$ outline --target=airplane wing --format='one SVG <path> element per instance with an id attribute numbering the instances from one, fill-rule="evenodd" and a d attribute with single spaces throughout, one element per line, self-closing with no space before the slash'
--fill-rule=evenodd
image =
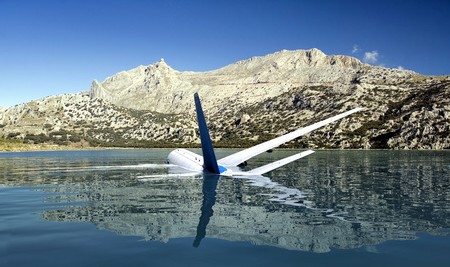
<path id="1" fill-rule="evenodd" d="M 285 165 L 289 163 L 314 153 L 314 151 L 312 150 L 307 150 L 289 157 L 285 158 L 257 168 L 251 170 L 245 173 L 252 175 L 261 175 L 268 172 Z"/>
<path id="2" fill-rule="evenodd" d="M 351 110 L 332 117 L 303 128 L 297 130 L 279 137 L 273 139 L 252 147 L 233 154 L 223 158 L 218 161 L 219 164 L 225 166 L 236 166 L 259 154 L 263 153 L 271 149 L 279 146 L 294 139 L 326 125 L 336 121 L 354 113 L 362 110 L 362 108 L 356 108 Z"/>

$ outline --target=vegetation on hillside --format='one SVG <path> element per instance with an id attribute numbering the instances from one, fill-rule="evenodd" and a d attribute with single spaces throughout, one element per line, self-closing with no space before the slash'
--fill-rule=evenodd
<path id="1" fill-rule="evenodd" d="M 5 138 L 0 138 L 0 152 L 13 152 L 32 151 L 36 151 L 59 150 L 68 150 L 91 149 L 99 149 L 94 147 L 90 146 L 86 143 L 76 143 L 64 145 L 59 144 L 43 143 L 34 144 L 32 143 L 25 143 L 24 141 L 15 139 Z"/>

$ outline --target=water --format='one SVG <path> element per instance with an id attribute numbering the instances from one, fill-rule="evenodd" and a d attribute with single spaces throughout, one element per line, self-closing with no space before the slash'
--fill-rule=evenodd
<path id="1" fill-rule="evenodd" d="M 234 178 L 207 176 L 179 175 L 163 164 L 170 149 L 147 150 L 70 151 L 60 152 L 0 153 L 0 266 L 261 266 L 359 266 L 450 266 L 450 151 L 321 151 L 267 174 L 265 178 Z M 252 159 L 246 168 L 251 169 L 295 153 L 294 151 L 276 151 Z M 218 158 L 230 154 L 234 150 L 218 150 Z"/>

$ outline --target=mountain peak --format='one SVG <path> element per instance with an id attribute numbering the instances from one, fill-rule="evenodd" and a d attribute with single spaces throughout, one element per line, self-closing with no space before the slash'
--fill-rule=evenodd
<path id="1" fill-rule="evenodd" d="M 327 56 L 325 53 L 320 50 L 316 48 L 313 48 L 309 50 L 305 50 L 306 56 L 310 57 L 311 58 L 321 59 Z"/>
<path id="2" fill-rule="evenodd" d="M 373 68 L 353 57 L 341 55 L 328 55 L 316 48 L 306 50 L 283 50 L 267 55 L 254 57 L 234 63 L 220 69 L 206 72 L 180 72 L 173 69 L 167 64 L 163 58 L 153 64 L 118 73 L 109 78 L 102 83 L 94 83 L 91 89 L 91 98 L 101 98 L 109 101 L 116 105 L 134 109 L 149 110 L 164 113 L 183 113 L 190 110 L 192 104 L 188 95 L 198 92 L 211 102 L 205 102 L 205 106 L 238 95 L 247 97 L 249 103 L 261 101 L 259 96 L 272 97 L 285 93 L 294 88 L 313 84 L 332 85 L 337 88 L 350 88 L 357 75 L 360 82 L 366 78 L 374 75 L 364 76 L 360 72 L 363 68 L 367 71 Z M 380 68 L 373 71 L 390 73 L 396 77 L 396 73 Z"/>
<path id="3" fill-rule="evenodd" d="M 316 48 L 305 50 L 283 50 L 263 56 L 252 57 L 252 58 L 234 63 L 223 68 L 226 71 L 235 71 L 242 68 L 249 70 L 253 69 L 254 70 L 263 69 L 268 67 L 272 67 L 278 70 L 286 70 L 293 71 L 295 70 L 314 69 L 331 67 L 336 68 L 349 68 L 358 69 L 366 65 L 356 58 L 350 56 L 338 55 L 328 55 Z"/>
<path id="4" fill-rule="evenodd" d="M 159 61 L 154 64 L 157 68 L 158 67 L 170 68 L 168 64 L 165 62 L 164 58 L 161 58 Z"/>
<path id="5" fill-rule="evenodd" d="M 164 58 L 161 58 L 161 59 L 153 64 L 149 65 L 148 68 L 161 69 L 159 70 L 170 71 L 174 71 L 174 69 L 169 66 L 165 61 Z"/>

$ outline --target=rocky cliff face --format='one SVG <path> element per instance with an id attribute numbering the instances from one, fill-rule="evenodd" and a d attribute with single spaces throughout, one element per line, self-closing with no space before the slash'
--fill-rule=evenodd
<path id="1" fill-rule="evenodd" d="M 99 98 L 107 100 L 116 105 L 134 109 L 147 110 L 163 113 L 173 113 L 192 112 L 192 96 L 196 91 L 203 97 L 205 109 L 212 110 L 220 104 L 226 104 L 225 100 L 239 100 L 247 104 L 259 102 L 265 98 L 277 96 L 297 86 L 307 84 L 332 84 L 340 87 L 344 84 L 348 84 L 358 70 L 367 66 L 355 58 L 340 56 L 327 56 L 318 49 L 290 51 L 282 51 L 262 57 L 256 57 L 236 63 L 214 71 L 198 73 L 192 72 L 178 72 L 167 65 L 163 59 L 156 63 L 147 67 L 142 66 L 126 72 L 121 72 L 107 79 L 102 83 L 94 82 L 91 89 L 91 98 Z"/>
<path id="2" fill-rule="evenodd" d="M 253 57 L 210 72 L 180 72 L 173 69 L 162 60 L 149 66 L 143 66 L 111 76 L 101 83 L 94 80 L 90 92 L 71 95 L 53 96 L 0 111 L 0 136 L 24 139 L 28 142 L 69 142 L 86 139 L 95 144 L 126 146 L 143 146 L 190 145 L 198 143 L 193 100 L 193 94 L 199 91 L 216 146 L 249 146 L 358 106 L 364 107 L 365 111 L 354 115 L 293 142 L 289 146 L 316 148 L 367 148 L 422 149 L 450 149 L 450 76 L 437 77 L 425 76 L 409 71 L 370 66 L 348 56 L 328 56 L 316 48 L 311 50 L 283 51 L 261 57 Z"/>

